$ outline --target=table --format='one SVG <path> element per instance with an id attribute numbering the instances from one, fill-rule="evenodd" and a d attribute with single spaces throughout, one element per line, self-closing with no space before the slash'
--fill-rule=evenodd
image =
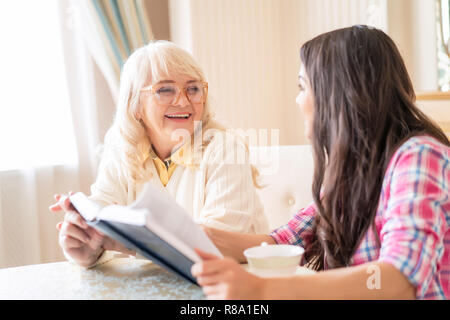
<path id="1" fill-rule="evenodd" d="M 11 268 L 0 269 L 0 299 L 5 300 L 16 299 L 33 300 L 37 299 L 44 300 L 130 300 L 142 300 L 146 299 L 171 300 L 179 299 L 190 300 L 200 300 L 205 299 L 201 288 L 167 271 L 148 260 L 129 258 L 116 258 L 93 269 L 86 269 L 68 262 L 61 262 L 33 265 Z M 299 273 L 311 272 L 307 269 L 299 267 Z"/>
<path id="2" fill-rule="evenodd" d="M 63 262 L 33 265 L 13 268 L 0 269 L 0 299 L 32 299 L 85 300 L 132 299 L 136 300 L 149 299 L 204 299 L 201 288 L 169 272 L 147 260 L 128 258 L 117 258 L 92 269 L 86 269 L 68 262 Z"/>

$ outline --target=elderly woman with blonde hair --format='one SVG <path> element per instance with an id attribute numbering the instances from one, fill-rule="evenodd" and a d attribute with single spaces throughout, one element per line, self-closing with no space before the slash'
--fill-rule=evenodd
<path id="1" fill-rule="evenodd" d="M 102 206 L 114 204 L 129 205 L 137 198 L 146 183 L 152 183 L 171 195 L 191 216 L 196 223 L 209 227 L 241 233 L 261 233 L 269 231 L 263 208 L 256 192 L 255 174 L 253 168 L 247 161 L 236 163 L 235 154 L 244 154 L 248 160 L 248 148 L 244 140 L 237 136 L 228 134 L 225 142 L 223 128 L 212 119 L 208 94 L 208 84 L 201 69 L 190 54 L 173 43 L 166 41 L 155 41 L 135 51 L 128 59 L 123 67 L 116 115 L 113 123 L 106 135 L 104 148 L 97 178 L 91 189 L 90 198 Z M 56 203 L 49 208 L 53 211 L 65 211 L 65 221 L 58 223 L 59 243 L 67 259 L 85 267 L 91 267 L 110 259 L 113 251 L 133 254 L 120 244 L 88 226 L 74 209 L 66 195 L 55 195 Z"/>

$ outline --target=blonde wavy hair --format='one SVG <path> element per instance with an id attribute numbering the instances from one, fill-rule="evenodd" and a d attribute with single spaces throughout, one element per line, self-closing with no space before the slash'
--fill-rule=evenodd
<path id="1" fill-rule="evenodd" d="M 204 73 L 191 54 L 172 42 L 161 40 L 149 42 L 150 43 L 138 49 L 130 55 L 123 67 L 121 75 L 119 93 L 116 113 L 113 124 L 106 134 L 103 153 L 116 158 L 119 162 L 120 168 L 125 171 L 127 180 L 134 182 L 141 181 L 148 177 L 146 164 L 151 146 L 147 131 L 140 119 L 140 93 L 141 89 L 151 84 L 178 74 L 190 76 L 197 80 L 206 81 Z M 213 115 L 210 109 L 210 100 L 208 96 L 204 106 L 202 121 L 203 129 L 214 128 L 224 130 L 221 125 L 212 120 Z"/>

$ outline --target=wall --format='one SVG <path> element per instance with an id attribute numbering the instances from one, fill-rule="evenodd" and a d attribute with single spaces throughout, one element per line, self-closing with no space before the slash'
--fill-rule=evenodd
<path id="1" fill-rule="evenodd" d="M 415 89 L 420 92 L 437 90 L 437 54 L 436 31 L 436 15 L 435 0 L 387 0 L 388 32 L 398 46 L 401 53 L 404 59 L 412 80 Z"/>
<path id="2" fill-rule="evenodd" d="M 230 127 L 264 129 L 280 129 L 280 144 L 298 144 L 307 143 L 303 133 L 303 119 L 295 103 L 295 98 L 298 91 L 296 84 L 299 65 L 298 51 L 303 42 L 323 32 L 356 24 L 370 24 L 387 31 L 398 45 L 410 73 L 416 91 L 432 91 L 437 89 L 434 0 L 270 0 L 230 0 L 222 1 L 200 0 L 147 0 L 146 5 L 155 38 L 172 40 L 194 54 L 207 75 L 210 85 L 210 94 L 213 98 L 217 117 Z M 113 113 L 114 108 L 110 94 L 101 83 L 102 74 L 96 69 L 98 103 L 103 104 Z M 112 113 L 110 118 L 103 118 L 101 131 L 105 132 L 112 120 Z"/>
<path id="3" fill-rule="evenodd" d="M 165 39 L 174 41 L 193 53 L 206 72 L 210 85 L 210 93 L 214 99 L 217 117 L 231 127 L 263 129 L 280 129 L 280 144 L 296 144 L 307 143 L 303 133 L 303 119 L 295 103 L 297 92 L 296 82 L 299 65 L 298 51 L 303 42 L 323 32 L 356 24 L 368 24 L 376 26 L 389 33 L 399 47 L 417 91 L 433 91 L 437 89 L 435 29 L 435 0 L 247 0 L 212 1 L 208 0 L 146 0 L 146 6 L 155 39 Z M 97 99 L 97 103 L 104 105 L 111 117 L 99 117 L 100 132 L 104 133 L 109 128 L 115 108 L 108 90 L 99 70 L 94 66 Z M 418 101 L 419 105 L 435 119 L 448 119 L 450 100 Z"/>
<path id="4" fill-rule="evenodd" d="M 298 144 L 307 143 L 303 133 L 303 119 L 295 103 L 297 92 L 297 77 L 299 66 L 299 50 L 302 43 L 314 36 L 326 31 L 355 24 L 371 24 L 387 30 L 388 22 L 386 13 L 388 0 L 285 0 L 281 1 L 265 0 L 234 0 L 220 1 L 198 0 L 170 0 L 169 4 L 171 39 L 192 53 L 204 69 L 209 79 L 212 94 L 215 99 L 218 117 L 224 120 L 229 126 L 247 129 L 280 129 L 280 144 Z"/>
<path id="5" fill-rule="evenodd" d="M 386 13 L 388 0 L 341 0 L 337 1 L 333 0 L 306 0 L 307 12 L 299 12 L 298 19 L 306 19 L 308 30 L 307 37 L 311 38 L 324 32 L 357 24 L 366 24 L 374 26 L 386 31 L 388 23 Z"/>
<path id="6" fill-rule="evenodd" d="M 425 113 L 435 121 L 436 121 L 438 125 L 442 128 L 450 139 L 450 94 L 446 98 L 434 99 L 418 99 L 417 104 L 421 109 Z"/>
<path id="7" fill-rule="evenodd" d="M 196 0 L 191 2 L 192 36 L 192 49 L 194 55 L 205 69 L 211 84 L 211 93 L 215 99 L 218 118 L 226 120 L 226 124 L 232 127 L 247 129 L 279 129 L 281 144 L 296 144 L 302 142 L 298 137 L 303 137 L 303 121 L 300 121 L 300 113 L 295 103 L 297 92 L 297 78 L 299 66 L 298 52 L 305 27 L 303 21 L 297 18 L 297 12 L 304 11 L 304 3 L 297 1 L 248 0 L 212 1 Z"/>
<path id="8" fill-rule="evenodd" d="M 145 4 L 146 6 L 148 16 L 150 20 L 152 31 L 155 38 L 161 40 L 170 40 L 170 34 L 169 11 L 169 2 L 166 0 L 146 0 Z"/>

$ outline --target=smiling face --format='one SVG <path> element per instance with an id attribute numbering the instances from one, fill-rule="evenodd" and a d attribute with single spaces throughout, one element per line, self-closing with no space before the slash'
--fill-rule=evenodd
<path id="1" fill-rule="evenodd" d="M 167 157 L 168 150 L 172 150 L 180 141 L 174 134 L 175 130 L 182 129 L 187 130 L 191 136 L 194 131 L 194 121 L 201 121 L 203 114 L 205 98 L 198 101 L 194 98 L 200 89 L 201 81 L 190 76 L 174 74 L 157 82 L 152 84 L 153 92 L 145 91 L 141 93 L 141 118 L 146 128 L 151 143 L 154 147 L 156 152 L 163 157 Z M 169 98 L 174 96 L 174 100 Z M 189 100 L 186 94 L 190 97 Z"/>
<path id="2" fill-rule="evenodd" d="M 312 138 L 313 129 L 314 109 L 314 97 L 310 83 L 303 64 L 301 64 L 298 79 L 298 83 L 300 91 L 296 99 L 296 103 L 297 103 L 304 117 L 305 135 L 310 141 Z"/>

